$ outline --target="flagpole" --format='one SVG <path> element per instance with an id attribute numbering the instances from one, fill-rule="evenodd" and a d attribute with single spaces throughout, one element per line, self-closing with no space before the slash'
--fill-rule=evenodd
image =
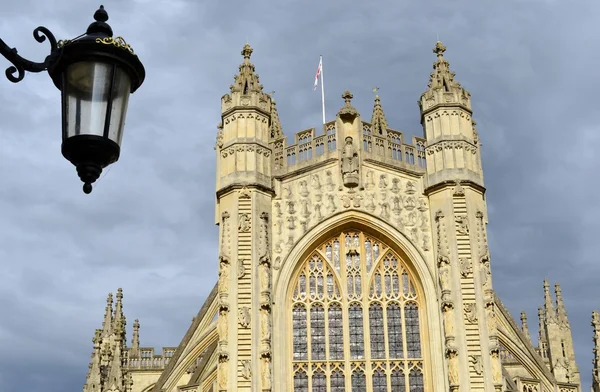
<path id="1" fill-rule="evenodd" d="M 322 109 L 323 125 L 325 125 L 326 121 L 325 114 L 325 110 L 324 91 L 324 76 L 323 69 L 322 56 L 320 56 L 321 70 L 321 82 L 322 102 Z"/>

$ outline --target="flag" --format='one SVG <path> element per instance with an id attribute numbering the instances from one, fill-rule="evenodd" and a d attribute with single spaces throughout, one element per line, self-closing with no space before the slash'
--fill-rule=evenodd
<path id="1" fill-rule="evenodd" d="M 319 76 L 321 75 L 322 67 L 322 59 L 321 57 L 319 63 L 315 78 L 314 87 L 314 89 L 315 91 L 318 85 Z"/>

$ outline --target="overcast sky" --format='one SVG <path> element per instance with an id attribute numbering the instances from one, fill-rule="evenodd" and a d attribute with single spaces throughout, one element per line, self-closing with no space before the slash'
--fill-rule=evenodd
<path id="1" fill-rule="evenodd" d="M 532 335 L 537 338 L 537 307 L 543 304 L 543 279 L 561 283 L 571 323 L 584 391 L 591 384 L 592 330 L 590 326 L 591 310 L 600 308 L 600 240 L 600 211 L 598 204 L 600 158 L 595 152 L 600 149 L 598 47 L 600 1 L 505 0 L 501 2 L 457 1 L 272 1 L 104 0 L 113 30 L 131 44 L 145 65 L 147 74 L 144 85 L 131 97 L 120 161 L 104 172 L 91 195 L 84 195 L 74 167 L 60 155 L 60 95 L 46 74 L 29 74 L 16 86 L 0 75 L 0 282 L 0 383 L 2 391 L 76 392 L 82 387 L 89 364 L 94 329 L 101 326 L 107 292 L 123 287 L 129 337 L 134 318 L 141 319 L 141 346 L 177 346 L 216 280 L 217 229 L 214 223 L 214 176 L 216 124 L 220 121 L 220 97 L 226 93 L 241 60 L 240 51 L 247 39 L 254 49 L 252 58 L 267 92 L 274 90 L 285 135 L 321 124 L 320 94 L 312 88 L 319 55 L 323 54 L 328 121 L 344 103 L 340 96 L 346 88 L 354 94 L 353 104 L 368 121 L 372 110 L 372 88 L 377 85 L 389 125 L 410 135 L 422 135 L 417 100 L 425 89 L 435 56 L 432 52 L 438 33 L 457 79 L 471 92 L 474 114 L 482 140 L 494 287 L 517 321 L 521 310 L 528 312 Z M 39 24 L 48 27 L 59 39 L 72 38 L 84 32 L 99 4 L 72 0 L 2 2 L 0 37 L 26 57 L 40 62 L 48 54 L 48 45 L 37 43 L 30 34 Z M 0 57 L 0 71 L 11 65 Z"/>

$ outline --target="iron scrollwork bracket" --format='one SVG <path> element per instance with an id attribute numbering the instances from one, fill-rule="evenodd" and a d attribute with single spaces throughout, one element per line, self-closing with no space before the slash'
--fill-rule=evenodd
<path id="1" fill-rule="evenodd" d="M 18 53 L 16 48 L 11 48 L 0 38 L 0 54 L 1 54 L 14 65 L 7 68 L 5 72 L 6 76 L 11 82 L 16 83 L 22 80 L 25 75 L 25 71 L 37 73 L 47 70 L 54 62 L 60 52 L 59 44 L 54 36 L 47 28 L 41 26 L 33 30 L 33 35 L 36 41 L 43 43 L 47 38 L 50 44 L 51 50 L 49 55 L 45 58 L 44 62 L 33 62 L 22 57 Z"/>

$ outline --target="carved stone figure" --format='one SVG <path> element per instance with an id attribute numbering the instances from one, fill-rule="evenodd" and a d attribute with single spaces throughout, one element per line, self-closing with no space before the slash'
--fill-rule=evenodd
<path id="1" fill-rule="evenodd" d="M 376 208 L 375 201 L 375 194 L 373 193 L 369 193 L 365 196 L 367 197 L 367 202 L 365 207 L 367 210 L 368 211 L 372 213 L 374 212 Z"/>
<path id="2" fill-rule="evenodd" d="M 293 196 L 291 191 L 290 186 L 288 186 L 283 188 L 283 198 L 288 200 L 293 198 Z"/>
<path id="3" fill-rule="evenodd" d="M 416 202 L 414 196 L 404 197 L 404 208 L 409 211 L 412 211 L 416 206 Z"/>
<path id="4" fill-rule="evenodd" d="M 264 292 L 270 292 L 270 286 L 271 288 L 270 281 L 270 270 L 268 264 L 261 264 L 259 267 L 259 273 L 260 287 L 261 293 Z"/>
<path id="5" fill-rule="evenodd" d="M 229 262 L 229 251 L 228 253 L 229 245 L 229 222 L 230 214 L 226 211 L 222 213 L 222 225 L 221 242 L 219 255 L 219 259 L 223 262 Z"/>
<path id="6" fill-rule="evenodd" d="M 468 357 L 470 362 L 473 366 L 474 370 L 477 375 L 481 375 L 483 371 L 483 368 L 480 355 L 472 355 Z"/>
<path id="7" fill-rule="evenodd" d="M 392 186 L 390 190 L 395 194 L 397 194 L 399 191 L 400 193 L 400 179 L 398 178 L 393 178 L 392 181 Z"/>
<path id="8" fill-rule="evenodd" d="M 402 210 L 401 203 L 402 200 L 401 197 L 394 197 L 390 200 L 392 200 L 393 207 L 392 210 L 394 214 L 400 214 Z"/>
<path id="9" fill-rule="evenodd" d="M 228 360 L 225 358 L 220 358 L 219 360 L 218 371 L 218 375 L 217 373 L 219 388 L 222 389 L 227 389 L 228 381 Z"/>
<path id="10" fill-rule="evenodd" d="M 245 268 L 244 261 L 243 259 L 239 259 L 238 262 L 238 268 L 237 275 L 238 279 L 240 279 L 244 277 L 245 273 Z"/>
<path id="11" fill-rule="evenodd" d="M 390 216 L 390 211 L 389 204 L 385 202 L 383 203 L 381 203 L 381 211 L 380 215 L 384 220 L 388 220 Z"/>
<path id="12" fill-rule="evenodd" d="M 252 376 L 251 363 L 251 361 L 249 360 L 242 360 L 241 362 L 242 366 L 242 370 L 241 373 L 242 377 L 246 379 L 246 380 L 250 380 Z"/>
<path id="13" fill-rule="evenodd" d="M 250 219 L 251 219 L 249 214 L 243 213 L 245 214 L 240 214 L 238 220 L 238 228 L 239 232 L 243 233 L 251 231 L 250 230 Z"/>
<path id="14" fill-rule="evenodd" d="M 270 314 L 268 310 L 263 308 L 262 312 L 261 323 L 261 340 L 265 340 L 270 342 L 271 338 L 271 327 Z"/>
<path id="15" fill-rule="evenodd" d="M 412 194 L 416 193 L 416 187 L 412 181 L 408 181 L 406 184 L 406 191 L 405 189 L 406 194 L 412 195 Z"/>
<path id="16" fill-rule="evenodd" d="M 287 202 L 288 210 L 288 214 L 295 214 L 295 203 L 293 201 L 289 201 Z"/>
<path id="17" fill-rule="evenodd" d="M 220 262 L 219 266 L 219 270 L 218 289 L 220 293 L 227 293 L 229 289 L 229 264 L 225 262 Z"/>
<path id="18" fill-rule="evenodd" d="M 388 185 L 387 182 L 387 178 L 385 174 L 381 174 L 380 176 L 379 187 L 381 189 L 386 189 Z"/>
<path id="19" fill-rule="evenodd" d="M 322 204 L 315 204 L 314 207 L 315 215 L 315 219 L 318 221 L 322 220 L 323 218 L 321 211 Z"/>
<path id="20" fill-rule="evenodd" d="M 467 235 L 469 234 L 469 230 L 467 216 L 461 215 L 462 216 L 457 216 L 455 217 L 455 221 L 457 225 L 457 230 L 458 234 L 463 235 Z"/>
<path id="21" fill-rule="evenodd" d="M 476 307 L 475 303 L 465 303 L 464 305 L 464 309 L 465 317 L 469 323 L 473 324 L 477 323 L 478 317 L 477 319 Z"/>
<path id="22" fill-rule="evenodd" d="M 461 185 L 459 180 L 456 180 L 454 189 L 453 196 L 458 197 L 465 196 L 464 190 Z"/>
<path id="23" fill-rule="evenodd" d="M 277 217 L 281 217 L 283 215 L 281 209 L 281 204 L 279 202 L 275 202 L 274 204 L 275 210 L 275 214 Z"/>
<path id="24" fill-rule="evenodd" d="M 274 230 L 277 235 L 281 235 L 282 233 L 283 220 L 279 219 L 275 221 L 274 226 Z"/>
<path id="25" fill-rule="evenodd" d="M 287 220 L 288 222 L 288 229 L 290 230 L 294 230 L 296 228 L 295 223 L 295 221 L 297 218 L 293 216 L 288 216 Z"/>
<path id="26" fill-rule="evenodd" d="M 327 208 L 330 214 L 336 211 L 337 210 L 337 206 L 335 204 L 334 196 L 333 194 L 329 194 L 328 197 L 328 204 Z"/>
<path id="27" fill-rule="evenodd" d="M 448 259 L 442 256 L 441 256 L 438 261 L 439 275 L 440 287 L 443 293 L 445 291 L 450 291 L 450 264 Z"/>
<path id="28" fill-rule="evenodd" d="M 303 197 L 304 197 L 308 196 L 309 192 L 307 187 L 307 183 L 305 180 L 301 180 L 299 183 L 299 194 Z"/>
<path id="29" fill-rule="evenodd" d="M 495 313 L 494 304 L 495 303 L 491 302 L 486 305 L 486 313 L 488 332 L 490 336 L 496 335 L 496 317 Z"/>
<path id="30" fill-rule="evenodd" d="M 305 217 L 309 217 L 311 214 L 309 210 L 309 200 L 305 199 L 304 199 L 302 200 L 301 201 L 301 215 Z"/>
<path id="31" fill-rule="evenodd" d="M 490 352 L 491 359 L 492 377 L 492 379 L 494 384 L 499 384 L 502 382 L 502 378 L 501 363 L 499 357 L 499 353 L 497 349 L 495 349 Z"/>
<path id="32" fill-rule="evenodd" d="M 447 354 L 448 360 L 448 372 L 449 382 L 452 387 L 458 385 L 459 381 L 458 357 L 458 353 L 453 350 L 448 350 Z"/>
<path id="33" fill-rule="evenodd" d="M 326 172 L 326 184 L 328 191 L 332 192 L 335 188 L 335 185 L 333 181 L 332 171 L 328 170 Z"/>
<path id="34" fill-rule="evenodd" d="M 251 320 L 250 317 L 250 311 L 248 307 L 241 307 L 238 311 L 238 317 L 240 325 L 244 328 L 248 328 L 250 325 Z"/>
<path id="35" fill-rule="evenodd" d="M 313 189 L 318 191 L 321 187 L 320 178 L 318 174 L 313 174 L 311 177 L 311 185 Z"/>
<path id="36" fill-rule="evenodd" d="M 267 391 L 271 389 L 271 375 L 270 358 L 268 357 L 263 357 L 262 360 L 261 380 L 262 382 L 262 391 Z"/>
<path id="37" fill-rule="evenodd" d="M 460 271 L 462 278 L 466 278 L 470 275 L 472 271 L 472 267 L 471 260 L 468 258 L 461 258 L 459 259 L 460 265 Z"/>
<path id="38" fill-rule="evenodd" d="M 454 337 L 454 311 L 452 303 L 447 300 L 442 306 L 443 315 L 444 321 L 444 331 L 446 337 Z"/>
<path id="39" fill-rule="evenodd" d="M 368 170 L 366 174 L 366 189 L 370 189 L 369 190 L 375 187 L 374 177 L 374 173 L 372 170 Z"/>
<path id="40" fill-rule="evenodd" d="M 228 321 L 227 319 L 228 315 L 226 310 L 221 309 L 219 312 L 217 329 L 218 329 L 219 340 L 223 342 L 227 342 L 227 337 Z"/>
<path id="41" fill-rule="evenodd" d="M 359 176 L 358 178 L 359 169 L 358 154 L 354 146 L 352 137 L 349 136 L 345 138 L 345 144 L 343 152 L 342 162 L 341 167 L 342 176 L 345 186 L 351 188 L 358 186 L 359 182 Z"/>

